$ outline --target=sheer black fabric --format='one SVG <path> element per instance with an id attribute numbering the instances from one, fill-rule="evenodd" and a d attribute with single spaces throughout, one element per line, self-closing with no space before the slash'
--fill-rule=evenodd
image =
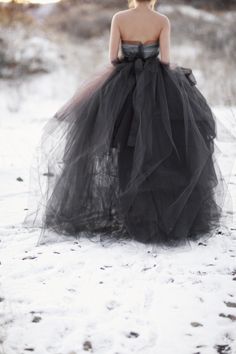
<path id="1" fill-rule="evenodd" d="M 136 44 L 123 43 L 123 55 L 99 72 L 82 85 L 71 99 L 45 125 L 41 139 L 35 152 L 31 169 L 31 180 L 28 213 L 24 222 L 28 225 L 40 227 L 42 231 L 40 240 L 46 240 L 46 231 L 53 231 L 60 235 L 79 237 L 84 235 L 92 239 L 96 236 L 100 236 L 100 241 L 135 240 L 145 243 L 174 246 L 184 243 L 189 240 L 197 240 L 203 235 L 212 235 L 220 225 L 227 187 L 216 160 L 216 148 L 214 142 L 216 135 L 216 125 L 215 118 L 206 100 L 196 86 L 196 81 L 191 69 L 178 66 L 174 68 L 158 59 L 159 43 L 143 44 Z"/>

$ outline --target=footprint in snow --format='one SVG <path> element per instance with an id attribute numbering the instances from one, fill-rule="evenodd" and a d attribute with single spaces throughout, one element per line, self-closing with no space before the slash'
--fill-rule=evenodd
<path id="1" fill-rule="evenodd" d="M 32 321 L 32 322 L 37 323 L 41 321 L 43 319 L 39 316 L 34 316 L 33 320 Z"/>
<path id="2" fill-rule="evenodd" d="M 106 306 L 108 310 L 112 310 L 121 305 L 117 302 L 115 301 L 111 301 L 107 304 L 106 305 Z"/>
<path id="3" fill-rule="evenodd" d="M 139 333 L 132 331 L 130 331 L 127 335 L 128 338 L 134 338 L 135 336 L 135 338 L 139 336 Z"/>
<path id="4" fill-rule="evenodd" d="M 76 292 L 76 290 L 72 288 L 71 288 L 66 289 L 70 292 Z"/>
<path id="5" fill-rule="evenodd" d="M 86 351 L 93 351 L 92 344 L 90 341 L 85 341 L 83 344 L 83 350 Z"/>
<path id="6" fill-rule="evenodd" d="M 234 269 L 231 274 L 233 276 L 232 280 L 234 280 L 235 282 L 236 278 L 236 269 Z"/>
<path id="7" fill-rule="evenodd" d="M 200 327 L 204 325 L 199 322 L 192 322 L 190 323 L 192 327 Z"/>
<path id="8" fill-rule="evenodd" d="M 227 307 L 236 308 L 236 303 L 234 302 L 227 301 L 229 302 L 225 301 L 223 302 L 225 303 Z"/>
<path id="9" fill-rule="evenodd" d="M 221 317 L 230 319 L 232 321 L 236 321 L 236 316 L 231 314 L 227 314 L 227 315 L 223 313 L 220 313 L 219 316 Z"/>
<path id="10" fill-rule="evenodd" d="M 226 344 L 227 345 L 215 345 L 214 347 L 217 351 L 218 354 L 230 354 L 232 353 L 231 348 L 230 346 Z"/>

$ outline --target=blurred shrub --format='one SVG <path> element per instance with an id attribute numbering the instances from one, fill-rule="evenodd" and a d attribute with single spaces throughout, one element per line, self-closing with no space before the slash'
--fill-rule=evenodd
<path id="1" fill-rule="evenodd" d="M 61 4 L 57 10 L 50 15 L 45 21 L 45 25 L 52 27 L 65 32 L 77 38 L 89 38 L 102 35 L 105 31 L 109 28 L 112 14 L 109 9 L 103 9 L 103 6 L 89 5 L 85 6 L 85 4 L 78 6 L 70 6 L 64 9 L 65 5 Z"/>
<path id="2" fill-rule="evenodd" d="M 6 79 L 13 79 L 28 75 L 46 73 L 53 71 L 60 62 L 60 54 L 58 53 L 57 46 L 45 38 L 34 35 L 30 36 L 21 28 L 16 28 L 9 30 L 1 30 L 0 35 L 0 77 Z"/>
<path id="3" fill-rule="evenodd" d="M 231 9 L 236 7 L 236 0 L 184 0 L 186 1 L 181 1 L 198 8 L 203 8 L 208 10 L 215 9 L 219 9 L 224 10 Z"/>

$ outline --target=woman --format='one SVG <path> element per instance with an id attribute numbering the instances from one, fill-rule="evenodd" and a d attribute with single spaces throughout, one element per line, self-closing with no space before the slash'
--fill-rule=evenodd
<path id="1" fill-rule="evenodd" d="M 109 49 L 109 59 L 111 64 L 81 86 L 69 102 L 64 105 L 45 126 L 40 145 L 36 154 L 37 166 L 32 168 L 39 178 L 39 184 L 36 190 L 37 199 L 36 210 L 31 204 L 25 221 L 42 228 L 41 237 L 45 237 L 45 230 L 54 231 L 58 234 L 78 237 L 84 235 L 92 239 L 99 235 L 101 240 L 111 241 L 125 239 L 161 245 L 176 246 L 191 240 L 196 240 L 205 235 L 212 235 L 220 224 L 223 202 L 225 195 L 225 185 L 214 156 L 216 131 L 216 126 L 213 114 L 206 100 L 196 87 L 196 81 L 190 69 L 170 65 L 170 23 L 167 17 L 154 10 L 155 1 L 136 0 L 127 10 L 118 12 L 112 16 Z M 120 42 L 122 55 L 118 56 Z"/>

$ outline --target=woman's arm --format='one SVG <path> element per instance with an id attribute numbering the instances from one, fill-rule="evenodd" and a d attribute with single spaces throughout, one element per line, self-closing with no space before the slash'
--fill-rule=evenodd
<path id="1" fill-rule="evenodd" d="M 119 47 L 120 41 L 120 33 L 118 21 L 118 14 L 116 13 L 117 14 L 113 15 L 111 22 L 110 32 L 109 49 L 109 60 L 111 63 L 118 58 Z"/>
<path id="2" fill-rule="evenodd" d="M 161 61 L 164 63 L 169 64 L 170 62 L 170 37 L 171 27 L 169 19 L 165 16 L 163 19 L 163 25 L 160 34 L 160 47 Z"/>

